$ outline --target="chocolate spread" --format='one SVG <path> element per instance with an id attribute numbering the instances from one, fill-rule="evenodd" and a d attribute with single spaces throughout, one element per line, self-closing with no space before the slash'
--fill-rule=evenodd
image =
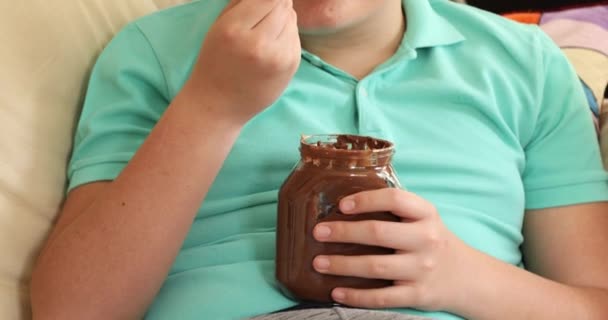
<path id="1" fill-rule="evenodd" d="M 303 136 L 300 145 L 301 160 L 282 186 L 279 193 L 277 231 L 276 277 L 287 295 L 299 300 L 332 303 L 331 292 L 335 287 L 364 288 L 377 288 L 391 285 L 391 281 L 337 276 L 320 274 L 313 269 L 312 262 L 317 255 L 377 255 L 394 253 L 391 249 L 354 244 L 322 243 L 315 240 L 312 234 L 313 228 L 320 222 L 341 220 L 342 221 L 376 220 L 399 221 L 397 217 L 387 212 L 379 212 L 356 215 L 344 215 L 339 211 L 338 204 L 343 197 L 362 191 L 390 187 L 399 187 L 399 183 L 390 163 L 394 149 L 391 142 L 374 138 L 348 135 Z"/>

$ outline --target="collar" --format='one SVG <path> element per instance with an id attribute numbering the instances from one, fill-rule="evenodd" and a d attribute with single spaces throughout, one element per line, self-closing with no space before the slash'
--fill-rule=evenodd
<path id="1" fill-rule="evenodd" d="M 458 31 L 456 27 L 445 18 L 435 11 L 434 5 L 446 0 L 403 0 L 403 5 L 405 9 L 407 20 L 407 29 L 404 38 L 403 45 L 409 49 L 414 49 L 430 47 L 450 45 L 464 41 L 465 37 Z"/>

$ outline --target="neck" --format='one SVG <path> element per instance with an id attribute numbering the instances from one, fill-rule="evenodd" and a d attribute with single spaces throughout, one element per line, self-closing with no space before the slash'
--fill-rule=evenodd
<path id="1" fill-rule="evenodd" d="M 369 16 L 365 20 L 353 25 L 328 33 L 300 34 L 303 48 L 316 55 L 328 63 L 350 74 L 360 80 L 370 73 L 378 66 L 390 58 L 397 50 L 402 41 L 406 26 L 405 18 L 401 6 L 401 1 L 393 1 L 388 5 Z"/>

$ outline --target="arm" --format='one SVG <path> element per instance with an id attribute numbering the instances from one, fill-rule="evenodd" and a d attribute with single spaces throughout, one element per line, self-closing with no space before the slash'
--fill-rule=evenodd
<path id="1" fill-rule="evenodd" d="M 133 159 L 115 181 L 86 185 L 76 189 L 69 195 L 59 221 L 37 263 L 32 280 L 32 300 L 35 319 L 115 319 L 140 318 L 158 291 L 185 237 L 195 214 L 239 131 L 239 127 L 223 122 L 188 102 L 185 95 L 174 102 Z M 199 126 L 205 118 L 210 126 Z M 199 139 L 204 135 L 209 139 Z"/>
<path id="2" fill-rule="evenodd" d="M 608 192 L 605 173 L 602 169 L 597 139 L 590 118 L 587 104 L 576 74 L 559 48 L 544 33 L 538 33 L 541 57 L 538 73 L 538 113 L 532 136 L 523 146 L 526 154 L 526 167 L 522 176 L 526 195 L 526 211 L 522 230 L 524 241 L 522 248 L 525 264 L 529 272 L 503 264 L 473 251 L 471 258 L 479 262 L 471 266 L 482 281 L 476 281 L 471 288 L 469 303 L 489 306 L 488 301 L 493 301 L 492 307 L 482 308 L 473 313 L 459 308 L 465 315 L 487 319 L 494 308 L 502 312 L 494 314 L 494 318 L 508 317 L 527 319 L 608 319 L 607 271 L 605 267 L 608 257 L 605 250 L 608 243 L 608 205 L 605 201 Z"/>
<path id="3" fill-rule="evenodd" d="M 471 271 L 478 278 L 464 295 L 460 305 L 455 308 L 461 314 L 472 319 L 585 319 L 594 320 L 608 319 L 608 255 L 605 250 L 608 242 L 608 203 L 593 203 L 581 205 L 535 210 L 526 213 L 524 228 L 525 241 L 523 250 L 527 268 L 530 272 L 505 264 L 478 252 L 469 252 L 473 262 Z M 473 311 L 473 305 L 486 306 Z"/>
<path id="4" fill-rule="evenodd" d="M 295 16 L 289 0 L 252 1 L 232 1 L 208 33 L 197 63 L 189 80 L 158 121 L 134 156 L 114 181 L 92 183 L 73 190 L 69 195 L 58 222 L 36 264 L 31 285 L 33 311 L 35 319 L 130 319 L 141 318 L 162 284 L 181 246 L 199 207 L 245 122 L 276 100 L 298 68 L 300 49 Z M 128 70 L 107 72 L 95 81 L 113 81 L 107 88 L 128 92 L 137 86 L 129 85 L 115 89 L 127 80 L 114 80 L 115 74 L 127 73 L 130 79 L 142 76 L 127 65 Z M 128 105 L 150 101 L 147 95 L 158 90 L 147 86 L 144 93 L 130 93 L 119 103 Z M 112 70 L 121 57 L 112 56 L 104 66 Z M 122 45 L 131 45 L 133 39 L 127 39 Z M 100 96 L 111 95 L 101 89 Z M 131 49 L 140 48 L 138 41 Z"/>

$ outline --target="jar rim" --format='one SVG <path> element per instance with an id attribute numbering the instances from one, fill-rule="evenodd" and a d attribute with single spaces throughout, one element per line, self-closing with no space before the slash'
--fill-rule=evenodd
<path id="1" fill-rule="evenodd" d="M 394 143 L 387 140 L 370 136 L 347 134 L 315 134 L 311 135 L 302 135 L 300 141 L 300 152 L 309 156 L 327 158 L 365 158 L 369 157 L 376 158 L 380 158 L 391 157 L 394 152 Z M 336 144 L 341 139 L 352 145 L 344 147 L 342 144 L 340 148 L 332 147 L 327 147 L 331 144 Z M 352 149 L 354 143 L 358 148 Z"/>

